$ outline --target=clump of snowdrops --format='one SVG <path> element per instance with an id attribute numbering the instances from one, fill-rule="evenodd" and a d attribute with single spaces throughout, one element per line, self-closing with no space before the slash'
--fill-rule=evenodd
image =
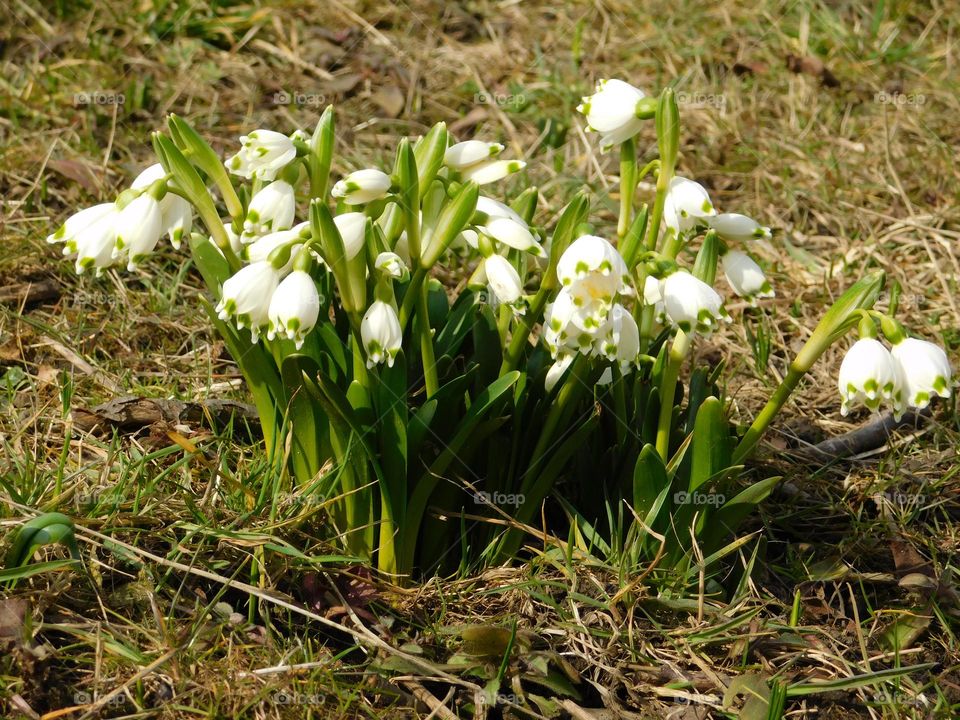
<path id="1" fill-rule="evenodd" d="M 671 88 L 654 98 L 623 81 L 607 80 L 578 107 L 603 148 L 620 150 L 619 220 L 616 228 L 591 223 L 590 196 L 578 193 L 560 212 L 542 218 L 537 188 L 527 187 L 505 203 L 498 187 L 525 167 L 499 144 L 477 139 L 455 142 L 441 122 L 418 140 L 400 139 L 393 168 L 359 168 L 331 183 L 335 136 L 333 108 L 326 109 L 312 134 L 258 129 L 240 138 L 241 148 L 224 162 L 185 120 L 171 115 L 167 132 L 152 136 L 159 163 L 144 170 L 115 200 L 77 212 L 52 236 L 79 271 L 100 274 L 118 264 L 139 271 L 165 234 L 176 249 L 185 243 L 211 294 L 205 310 L 243 372 L 261 418 L 267 452 L 282 477 L 284 471 L 329 508 L 329 527 L 345 548 L 390 574 L 408 575 L 509 558 L 543 527 L 638 562 L 659 554 L 682 566 L 694 551 L 720 556 L 740 521 L 773 490 L 776 478 L 744 482 L 744 462 L 791 393 L 824 351 L 855 328 L 860 333 L 839 370 L 843 413 L 859 401 L 874 409 L 887 402 L 898 412 L 950 394 L 951 370 L 943 349 L 908 334 L 892 316 L 872 309 L 885 281 L 881 272 L 862 277 L 831 306 L 752 425 L 739 435 L 726 419 L 720 367 L 683 368 L 697 339 L 723 330 L 730 319 L 715 280 L 722 271 L 731 290 L 754 305 L 775 294 L 754 254 L 757 247 L 772 248 L 770 230 L 747 216 L 717 209 L 703 185 L 676 174 L 680 118 Z M 638 159 L 634 138 L 652 122 L 656 129 L 658 156 Z M 636 203 L 638 182 L 650 174 L 657 188 L 651 206 Z"/>

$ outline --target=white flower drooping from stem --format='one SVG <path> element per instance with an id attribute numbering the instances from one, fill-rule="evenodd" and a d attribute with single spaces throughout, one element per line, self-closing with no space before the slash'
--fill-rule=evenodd
<path id="1" fill-rule="evenodd" d="M 266 234 L 250 244 L 244 246 L 240 252 L 241 257 L 250 263 L 265 262 L 273 251 L 285 245 L 291 245 L 290 258 L 284 266 L 279 269 L 281 277 L 286 275 L 293 267 L 298 249 L 304 240 L 303 233 L 309 229 L 309 223 L 305 222 L 290 229 Z"/>
<path id="2" fill-rule="evenodd" d="M 349 212 L 334 216 L 334 222 L 342 238 L 346 257 L 348 261 L 357 256 L 364 246 L 366 215 L 361 212 Z"/>
<path id="3" fill-rule="evenodd" d="M 494 240 L 517 250 L 528 252 L 539 257 L 545 256 L 545 252 L 525 223 L 517 221 L 508 217 L 492 217 L 479 229 Z"/>
<path id="4" fill-rule="evenodd" d="M 678 327 L 686 333 L 695 331 L 703 335 L 709 335 L 718 325 L 720 321 L 730 321 L 729 315 L 724 308 L 722 299 L 714 289 L 685 270 L 679 270 L 661 280 L 661 295 L 667 317 Z"/>
<path id="5" fill-rule="evenodd" d="M 924 408 L 928 406 L 933 396 L 950 397 L 952 372 L 949 360 L 944 350 L 933 343 L 915 338 L 905 338 L 892 346 L 891 355 L 895 363 L 899 366 L 906 403 L 913 407 Z"/>
<path id="6" fill-rule="evenodd" d="M 467 181 L 473 181 L 480 185 L 484 185 L 497 181 L 526 167 L 526 162 L 519 160 L 491 160 L 472 165 L 461 171 L 463 179 Z"/>
<path id="7" fill-rule="evenodd" d="M 628 270 L 624 261 L 617 250 L 606 240 L 597 236 L 585 235 L 578 238 L 564 251 L 557 264 L 557 276 L 562 286 L 568 289 L 574 305 L 585 311 L 589 309 L 587 327 L 598 328 L 617 295 L 631 293 Z"/>
<path id="8" fill-rule="evenodd" d="M 596 353 L 605 356 L 609 361 L 619 363 L 622 371 L 627 372 L 637 361 L 640 351 L 640 337 L 639 328 L 634 318 L 623 306 L 618 303 L 611 308 L 607 320 L 598 332 L 599 340 L 595 348 Z"/>
<path id="9" fill-rule="evenodd" d="M 493 293 L 499 302 L 510 306 L 519 314 L 523 314 L 523 288 L 521 279 L 516 269 L 506 258 L 500 255 L 494 254 L 484 259 L 484 269 L 488 283 Z"/>
<path id="10" fill-rule="evenodd" d="M 104 269 L 110 267 L 114 262 L 114 252 L 116 244 L 117 221 L 119 212 L 114 204 L 109 212 L 104 213 L 94 222 L 87 224 L 76 232 L 70 239 L 65 242 L 65 254 L 75 254 L 75 268 L 77 273 L 81 274 L 87 269 L 95 269 L 97 276 L 101 275 Z"/>
<path id="11" fill-rule="evenodd" d="M 551 392 L 561 378 L 565 373 L 575 359 L 575 354 L 564 354 L 559 356 L 549 369 L 545 378 L 545 388 L 547 392 Z"/>
<path id="12" fill-rule="evenodd" d="M 400 349 L 402 340 L 402 332 L 397 313 L 392 305 L 382 300 L 375 300 L 369 307 L 361 321 L 361 340 L 367 355 L 366 367 L 371 368 L 375 365 L 385 362 L 391 368 L 395 358 Z"/>
<path id="13" fill-rule="evenodd" d="M 180 248 L 183 237 L 189 234 L 192 228 L 192 222 L 193 212 L 192 207 L 187 200 L 172 192 L 167 192 L 160 201 L 162 233 L 168 235 L 171 243 L 176 250 Z M 145 189 L 155 182 L 165 177 L 166 173 L 161 164 L 157 163 L 148 167 L 135 178 L 131 185 L 132 189 Z"/>
<path id="14" fill-rule="evenodd" d="M 117 259 L 126 256 L 128 262 L 127 269 L 133 271 L 141 260 L 153 252 L 162 234 L 162 214 L 159 202 L 148 192 L 144 192 L 126 205 L 119 213 L 115 222 L 116 237 L 112 258 Z"/>
<path id="15" fill-rule="evenodd" d="M 865 337 L 860 339 L 852 346 L 843 359 L 838 376 L 838 388 L 842 399 L 841 413 L 844 417 L 849 414 L 851 406 L 861 400 L 870 410 L 877 410 L 883 400 L 891 400 L 896 418 L 900 418 L 905 408 L 903 389 L 904 380 L 901 369 L 885 346 L 878 339 Z"/>
<path id="16" fill-rule="evenodd" d="M 409 275 L 409 269 L 400 256 L 393 252 L 386 251 L 379 253 L 374 262 L 374 268 L 389 277 L 403 281 L 405 281 Z"/>
<path id="17" fill-rule="evenodd" d="M 256 343 L 259 338 L 260 331 L 269 325 L 269 308 L 271 299 L 280 282 L 280 273 L 268 261 L 258 261 L 244 267 L 224 282 L 221 294 L 221 299 L 216 308 L 219 318 L 224 321 L 233 320 L 239 329 L 250 328 L 252 342 Z"/>
<path id="18" fill-rule="evenodd" d="M 582 98 L 582 102 L 576 109 L 586 117 L 589 128 L 602 134 L 600 144 L 602 149 L 606 150 L 631 138 L 639 132 L 643 125 L 638 116 L 637 109 L 638 103 L 646 96 L 641 90 L 623 81 L 615 79 L 599 80 L 594 95 Z"/>
<path id="19" fill-rule="evenodd" d="M 338 198 L 351 205 L 362 205 L 380 199 L 387 195 L 391 186 L 390 177 L 382 171 L 375 169 L 363 169 L 352 172 L 335 184 L 331 191 L 333 197 Z"/>
<path id="20" fill-rule="evenodd" d="M 697 182 L 676 175 L 671 180 L 664 203 L 663 219 L 667 228 L 676 232 L 688 230 L 699 222 L 716 215 L 716 211 L 705 188 Z"/>
<path id="21" fill-rule="evenodd" d="M 499 143 L 494 143 L 477 140 L 470 140 L 455 144 L 447 149 L 444 156 L 444 165 L 458 171 L 462 171 L 470 167 L 490 160 L 498 155 L 505 147 Z"/>
<path id="22" fill-rule="evenodd" d="M 291 138 L 281 133 L 264 129 L 258 129 L 248 134 L 240 137 L 241 147 L 240 151 L 226 162 L 227 169 L 232 173 L 246 179 L 257 177 L 265 181 L 272 181 L 280 171 L 296 157 L 296 149 Z"/>
<path id="23" fill-rule="evenodd" d="M 271 299 L 268 310 L 269 326 L 267 337 L 272 340 L 279 335 L 294 341 L 298 350 L 303 346 L 305 336 L 315 327 L 319 316 L 320 300 L 316 285 L 309 274 L 301 270 L 294 270 L 280 282 Z"/>
<path id="24" fill-rule="evenodd" d="M 72 215 L 52 234 L 46 238 L 48 243 L 65 243 L 64 254 L 76 253 L 76 239 L 79 234 L 102 219 L 116 212 L 116 205 L 111 202 L 91 206 Z"/>
<path id="25" fill-rule="evenodd" d="M 243 231 L 241 239 L 245 242 L 252 242 L 258 237 L 266 233 L 289 229 L 293 223 L 296 207 L 294 188 L 291 184 L 283 180 L 277 180 L 265 186 L 252 197 L 244 222 Z"/>
<path id="26" fill-rule="evenodd" d="M 725 277 L 736 294 L 749 300 L 752 305 L 756 305 L 756 299 L 761 298 L 775 297 L 775 294 L 764 274 L 762 269 L 749 255 L 743 252 L 731 250 L 721 257 Z"/>
<path id="27" fill-rule="evenodd" d="M 744 242 L 756 239 L 770 239 L 771 231 L 769 227 L 761 226 L 758 222 L 747 216 L 736 213 L 723 213 L 705 218 L 705 222 L 719 234 L 725 240 L 735 242 Z"/>

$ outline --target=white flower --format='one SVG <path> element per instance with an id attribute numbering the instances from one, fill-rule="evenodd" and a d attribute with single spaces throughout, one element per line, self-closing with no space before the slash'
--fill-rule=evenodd
<path id="1" fill-rule="evenodd" d="M 705 222 L 712 228 L 716 230 L 719 235 L 726 240 L 744 242 L 757 238 L 768 239 L 772 236 L 769 228 L 761 225 L 750 217 L 736 213 L 722 213 L 711 217 L 706 218 Z"/>
<path id="2" fill-rule="evenodd" d="M 296 157 L 296 150 L 291 138 L 277 132 L 263 129 L 258 129 L 240 138 L 241 150 L 225 163 L 231 173 L 250 180 L 255 176 L 266 181 L 272 181 L 278 172 Z"/>
<path id="3" fill-rule="evenodd" d="M 644 303 L 653 307 L 656 320 L 661 323 L 665 323 L 667 319 L 662 294 L 661 281 L 651 275 L 647 275 L 645 279 L 643 293 Z"/>
<path id="4" fill-rule="evenodd" d="M 598 81 L 594 95 L 583 98 L 577 110 L 585 116 L 590 129 L 602 133 L 601 148 L 605 150 L 630 138 L 639 132 L 643 124 L 637 116 L 637 104 L 646 96 L 642 91 L 621 80 L 611 79 Z"/>
<path id="5" fill-rule="evenodd" d="M 678 176 L 671 179 L 665 200 L 663 215 L 664 221 L 667 227 L 675 231 L 681 231 L 690 229 L 700 221 L 717 214 L 705 188 L 697 182 Z"/>
<path id="6" fill-rule="evenodd" d="M 537 256 L 544 256 L 545 252 L 528 228 L 526 224 L 507 217 L 491 217 L 480 230 L 496 241 L 515 249 L 532 253 Z"/>
<path id="7" fill-rule="evenodd" d="M 562 288 L 553 303 L 548 304 L 545 310 L 543 328 L 543 339 L 552 356 L 556 359 L 560 354 L 581 352 L 586 354 L 590 352 L 597 334 L 605 320 L 610 307 L 598 302 L 577 305 L 569 288 Z"/>
<path id="8" fill-rule="evenodd" d="M 695 331 L 707 336 L 714 329 L 720 320 L 729 321 L 729 316 L 723 306 L 722 299 L 713 288 L 686 271 L 679 270 L 666 277 L 661 283 L 661 293 L 666 314 L 672 322 L 685 332 Z"/>
<path id="9" fill-rule="evenodd" d="M 599 342 L 595 348 L 595 352 L 604 356 L 612 362 L 618 362 L 624 371 L 636 363 L 640 352 L 640 339 L 639 328 L 633 316 L 620 304 L 615 304 L 610 310 L 607 320 L 598 332 Z"/>
<path id="10" fill-rule="evenodd" d="M 904 401 L 913 407 L 926 408 L 933 396 L 950 397 L 952 371 L 948 357 L 942 348 L 930 342 L 913 338 L 906 338 L 892 346 L 891 356 L 900 369 L 905 393 Z"/>
<path id="11" fill-rule="evenodd" d="M 377 169 L 362 169 L 351 173 L 336 183 L 331 191 L 332 197 L 341 198 L 348 204 L 357 205 L 368 203 L 386 196 L 391 186 L 391 181 L 388 175 Z"/>
<path id="12" fill-rule="evenodd" d="M 315 326 L 319 315 L 320 301 L 316 285 L 308 273 L 296 269 L 282 280 L 273 294 L 268 309 L 269 326 L 268 339 L 273 340 L 276 335 L 284 336 L 294 341 L 298 350 L 302 347 L 305 337 Z"/>
<path id="13" fill-rule="evenodd" d="M 617 295 L 630 293 L 628 270 L 624 261 L 616 249 L 605 239 L 591 235 L 584 235 L 575 240 L 564 252 L 557 264 L 557 275 L 563 287 L 568 287 L 573 300 L 578 307 L 596 306 L 602 314 L 610 306 Z"/>
<path id="14" fill-rule="evenodd" d="M 484 270 L 491 289 L 499 302 L 512 306 L 517 311 L 522 315 L 522 301 L 523 289 L 522 282 L 517 271 L 507 259 L 500 255 L 494 254 L 484 260 Z"/>
<path id="15" fill-rule="evenodd" d="M 492 143 L 476 140 L 471 140 L 452 145 L 445 151 L 444 164 L 455 170 L 461 171 L 472 165 L 487 161 L 496 156 L 502 151 L 504 146 L 498 143 Z"/>
<path id="16" fill-rule="evenodd" d="M 283 180 L 277 180 L 267 185 L 254 195 L 250 202 L 244 222 L 242 238 L 243 242 L 251 242 L 262 234 L 289 229 L 293 223 L 296 207 L 295 194 L 292 185 Z"/>
<path id="17" fill-rule="evenodd" d="M 755 305 L 757 298 L 775 297 L 775 295 L 760 266 L 746 253 L 738 251 L 728 251 L 722 258 L 722 263 L 725 276 L 731 287 L 737 295 L 747 298 Z"/>
<path id="18" fill-rule="evenodd" d="M 116 226 L 119 212 L 114 205 L 111 211 L 102 215 L 97 221 L 85 226 L 65 242 L 65 254 L 76 253 L 75 267 L 76 271 L 82 274 L 86 269 L 94 268 L 98 277 L 106 267 L 110 267 L 114 261 L 114 251 L 116 244 Z"/>
<path id="19" fill-rule="evenodd" d="M 393 278 L 403 281 L 409 276 L 409 269 L 400 256 L 393 252 L 381 252 L 376 258 L 374 264 L 375 269 Z"/>
<path id="20" fill-rule="evenodd" d="M 334 222 L 341 236 L 344 245 L 346 260 L 352 260 L 364 248 L 366 215 L 361 212 L 349 212 L 334 216 Z"/>
<path id="21" fill-rule="evenodd" d="M 250 329 L 252 342 L 257 342 L 261 329 L 267 326 L 269 322 L 268 312 L 271 299 L 280 282 L 280 273 L 267 261 L 258 261 L 244 267 L 224 282 L 221 294 L 221 299 L 216 308 L 219 318 L 225 321 L 233 319 L 239 329 L 246 327 Z"/>
<path id="22" fill-rule="evenodd" d="M 851 405 L 859 400 L 872 410 L 876 410 L 884 399 L 892 401 L 895 415 L 899 418 L 904 411 L 903 386 L 904 379 L 899 367 L 891 354 L 878 340 L 871 338 L 861 338 L 852 346 L 843 359 L 838 375 L 838 388 L 842 398 L 841 413 L 844 417 L 849 414 Z"/>
<path id="23" fill-rule="evenodd" d="M 71 242 L 75 240 L 78 234 L 112 213 L 116 212 L 115 204 L 111 202 L 95 205 L 80 211 L 71 216 L 52 234 L 46 238 L 47 242 L 52 244 L 60 242 L 66 243 L 64 254 L 76 252 L 75 247 Z"/>
<path id="24" fill-rule="evenodd" d="M 291 245 L 290 259 L 279 271 L 281 276 L 286 275 L 292 268 L 298 250 L 304 239 L 303 232 L 309 228 L 309 223 L 305 222 L 298 225 L 291 229 L 270 233 L 262 236 L 254 242 L 244 246 L 240 253 L 241 257 L 250 263 L 265 262 L 274 250 L 285 245 Z"/>
<path id="25" fill-rule="evenodd" d="M 515 160 L 491 160 L 485 162 L 477 163 L 466 168 L 462 172 L 462 176 L 465 181 L 473 181 L 480 185 L 491 183 L 500 180 L 508 175 L 522 170 L 526 165 L 525 161 Z"/>
<path id="26" fill-rule="evenodd" d="M 519 224 L 526 226 L 526 224 L 519 214 L 507 205 L 494 199 L 482 195 L 478 197 L 476 208 L 477 212 L 485 214 L 491 218 L 508 218 Z"/>
<path id="27" fill-rule="evenodd" d="M 183 237 L 188 234 L 192 228 L 192 222 L 193 212 L 192 207 L 187 200 L 172 192 L 168 192 L 160 201 L 162 234 L 167 234 L 175 250 L 180 248 Z M 166 173 L 161 164 L 157 163 L 148 167 L 137 176 L 131 185 L 132 189 L 145 189 L 155 182 L 165 177 Z"/>
<path id="28" fill-rule="evenodd" d="M 375 300 L 365 314 L 361 322 L 361 338 L 367 357 L 367 367 L 371 368 L 376 364 L 386 362 L 391 368 L 395 358 L 400 349 L 402 340 L 402 332 L 397 314 L 392 305 L 380 300 Z"/>
<path id="29" fill-rule="evenodd" d="M 141 260 L 153 252 L 162 234 L 162 214 L 159 203 L 149 192 L 145 192 L 128 203 L 119 213 L 115 222 L 116 237 L 113 252 L 114 260 L 126 256 L 128 260 L 127 269 L 133 271 Z"/>
<path id="30" fill-rule="evenodd" d="M 547 392 L 551 392 L 555 386 L 573 362 L 575 355 L 569 354 L 564 354 L 557 358 L 548 371 L 545 378 L 545 388 Z"/>

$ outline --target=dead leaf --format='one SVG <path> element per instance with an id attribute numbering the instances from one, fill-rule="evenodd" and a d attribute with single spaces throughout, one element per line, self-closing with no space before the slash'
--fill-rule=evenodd
<path id="1" fill-rule="evenodd" d="M 931 564 L 908 542 L 902 539 L 895 539 L 890 541 L 890 548 L 893 558 L 896 577 L 901 580 L 912 574 L 920 574 L 930 578 L 935 578 L 935 573 Z"/>
<path id="2" fill-rule="evenodd" d="M 86 190 L 90 192 L 95 192 L 98 188 L 98 177 L 88 164 L 73 160 L 50 160 L 48 163 L 48 168 L 66 178 L 79 184 Z"/>
<path id="3" fill-rule="evenodd" d="M 405 105 L 405 97 L 402 91 L 396 85 L 387 85 L 377 89 L 371 96 L 371 101 L 381 108 L 388 117 L 395 118 L 399 116 Z"/>
<path id="4" fill-rule="evenodd" d="M 25 620 L 28 607 L 27 600 L 20 598 L 8 598 L 0 600 L 0 641 L 24 641 Z"/>

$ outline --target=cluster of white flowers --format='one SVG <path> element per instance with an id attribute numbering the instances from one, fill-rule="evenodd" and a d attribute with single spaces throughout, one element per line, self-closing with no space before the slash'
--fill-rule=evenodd
<path id="1" fill-rule="evenodd" d="M 854 404 L 861 402 L 871 410 L 877 410 L 883 402 L 888 402 L 892 407 L 895 417 L 899 419 L 908 407 L 925 408 L 934 396 L 950 397 L 952 370 L 945 351 L 933 343 L 924 340 L 900 336 L 894 339 L 891 350 L 876 338 L 862 337 L 852 346 L 843 359 L 838 378 L 838 387 L 841 397 L 841 413 L 846 417 Z"/>
<path id="2" fill-rule="evenodd" d="M 164 234 L 168 235 L 174 247 L 178 248 L 184 235 L 190 232 L 192 225 L 192 207 L 184 198 L 166 190 L 164 169 L 157 163 L 143 171 L 133 182 L 130 189 L 121 194 L 115 202 L 98 204 L 74 214 L 54 233 L 47 238 L 48 243 L 63 243 L 63 255 L 73 258 L 78 274 L 92 268 L 99 276 L 105 269 L 124 262 L 129 270 L 133 270 L 148 256 L 153 253 L 160 239 Z"/>

